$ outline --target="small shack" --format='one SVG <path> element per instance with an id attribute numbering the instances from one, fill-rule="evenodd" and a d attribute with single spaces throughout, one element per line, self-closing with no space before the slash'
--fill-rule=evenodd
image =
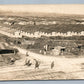
<path id="1" fill-rule="evenodd" d="M 64 51 L 65 51 L 65 47 L 57 46 L 53 48 L 52 49 L 50 54 L 55 56 L 59 55 L 63 55 Z"/>

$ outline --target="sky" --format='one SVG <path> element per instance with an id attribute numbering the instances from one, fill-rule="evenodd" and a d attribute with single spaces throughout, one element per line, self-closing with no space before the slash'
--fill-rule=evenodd
<path id="1" fill-rule="evenodd" d="M 84 0 L 0 0 L 0 4 L 84 4 Z"/>
<path id="2" fill-rule="evenodd" d="M 0 5 L 5 5 L 4 7 L 0 6 L 0 10 L 12 11 L 11 10 L 14 12 L 14 11 L 19 12 L 20 11 L 25 12 L 26 11 L 31 12 L 32 9 L 32 12 L 45 12 L 49 13 L 47 12 L 51 13 L 55 13 L 70 14 L 80 14 L 84 15 L 84 0 L 0 0 Z M 23 8 L 22 4 L 23 6 L 25 4 L 77 4 L 75 5 L 58 5 L 54 6 L 56 5 L 50 6 L 51 5 L 47 6 L 37 6 L 39 5 L 33 6 L 34 5 L 28 6 L 24 6 Z M 21 6 L 5 6 L 7 5 L 16 5 L 17 3 L 17 5 L 21 5 Z M 77 5 L 80 4 L 82 5 Z"/>
<path id="3" fill-rule="evenodd" d="M 39 4 L 41 5 L 0 5 L 0 10 L 5 11 L 19 12 L 27 12 L 32 13 L 30 12 L 41 13 L 54 13 L 67 14 L 77 14 L 84 15 L 84 4 L 57 4 L 53 5 L 55 4 L 52 5 L 48 4 L 50 5 L 45 5 L 41 4 L 43 5 Z"/>

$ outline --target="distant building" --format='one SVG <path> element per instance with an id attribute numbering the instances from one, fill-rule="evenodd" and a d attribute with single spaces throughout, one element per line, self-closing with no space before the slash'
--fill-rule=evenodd
<path id="1" fill-rule="evenodd" d="M 8 18 L 8 20 L 14 20 L 14 18 Z"/>
<path id="2" fill-rule="evenodd" d="M 9 22 L 4 22 L 4 24 L 11 25 L 11 23 Z"/>
<path id="3" fill-rule="evenodd" d="M 0 20 L 4 20 L 6 18 L 0 17 Z"/>
<path id="4" fill-rule="evenodd" d="M 14 36 L 17 38 L 22 38 L 22 34 L 18 31 L 16 31 L 15 33 L 14 31 Z"/>
<path id="5" fill-rule="evenodd" d="M 65 49 L 65 47 L 58 46 L 54 47 L 54 49 L 52 49 L 51 54 L 52 55 L 56 55 L 54 56 L 61 55 L 64 53 Z"/>
<path id="6" fill-rule="evenodd" d="M 27 21 L 22 21 L 17 24 L 22 25 L 28 25 L 26 24 L 34 25 L 34 22 L 33 21 L 25 22 Z"/>
<path id="7" fill-rule="evenodd" d="M 84 24 L 84 22 L 82 22 L 79 24 Z"/>
<path id="8" fill-rule="evenodd" d="M 33 45 L 35 44 L 35 41 L 25 40 L 25 39 L 20 43 L 22 44 Z"/>

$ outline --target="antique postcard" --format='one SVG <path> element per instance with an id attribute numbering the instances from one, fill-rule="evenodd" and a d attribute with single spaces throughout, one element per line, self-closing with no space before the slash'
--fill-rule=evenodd
<path id="1" fill-rule="evenodd" d="M 80 79 L 84 79 L 84 4 L 50 4 L 52 5 L 48 4 L 42 5 L 44 4 L 36 5 L 29 5 L 25 4 L 27 5 L 0 5 L 0 80 L 63 80 Z"/>

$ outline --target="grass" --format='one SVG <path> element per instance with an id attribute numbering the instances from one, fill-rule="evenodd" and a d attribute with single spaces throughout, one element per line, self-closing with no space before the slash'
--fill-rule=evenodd
<path id="1" fill-rule="evenodd" d="M 54 32 L 65 32 L 69 31 L 80 32 L 84 30 L 83 26 L 84 28 L 84 25 L 82 24 L 75 24 L 77 23 L 76 20 L 79 20 L 79 23 L 83 17 L 84 19 L 84 16 L 79 17 L 81 16 L 72 16 L 66 15 L 68 16 L 63 16 L 59 17 L 61 16 L 53 17 L 47 17 L 49 16 L 44 17 L 40 17 L 26 16 L 23 17 L 19 16 L 7 16 L 6 15 L 5 20 L 1 20 L 0 23 L 0 25 L 5 26 L 12 28 L 23 30 L 27 32 L 28 32 L 32 33 L 36 31 L 40 31 L 49 33 Z M 47 22 L 50 21 L 55 21 L 58 23 L 54 25 L 19 25 L 18 22 L 22 21 L 26 21 L 26 22 L 30 21 L 35 22 L 33 21 L 38 22 L 44 21 L 43 20 L 44 18 Z M 2 24 L 7 21 L 8 22 L 14 22 L 14 24 L 12 25 L 8 25 Z M 8 17 L 9 19 L 9 17 L 13 18 L 12 17 L 15 19 L 11 21 L 7 20 Z M 0 17 L 5 17 L 3 16 L 5 15 L 1 16 Z"/>

